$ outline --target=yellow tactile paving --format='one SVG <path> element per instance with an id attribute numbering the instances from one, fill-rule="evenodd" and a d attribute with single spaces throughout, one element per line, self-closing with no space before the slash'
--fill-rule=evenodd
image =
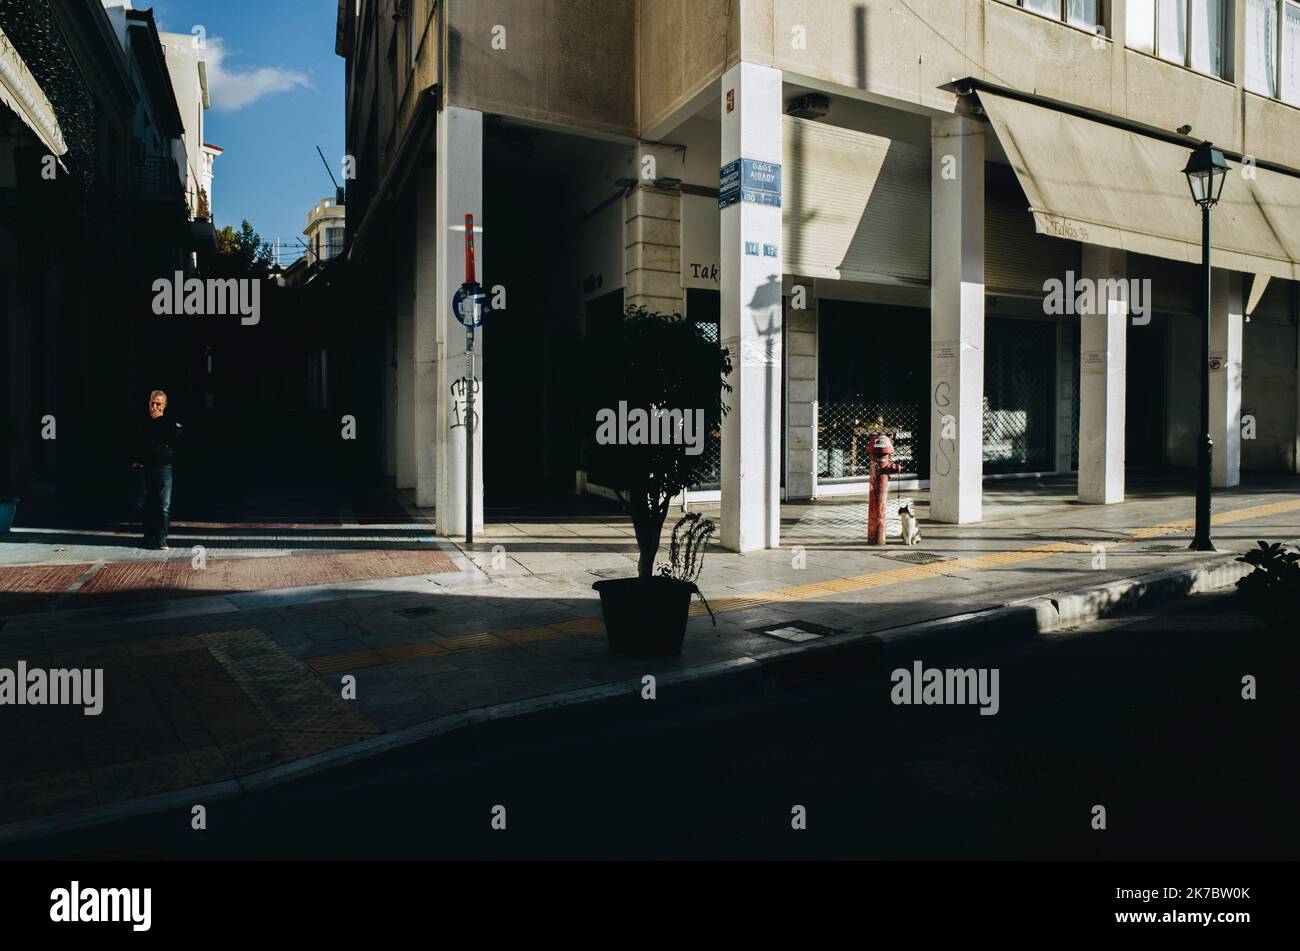
<path id="1" fill-rule="evenodd" d="M 906 583 L 951 572 L 1003 567 L 1070 553 L 1088 553 L 1146 539 L 1187 532 L 1194 527 L 1194 520 L 1188 519 L 1135 529 L 1123 537 L 1107 542 L 1037 542 L 1023 548 L 955 558 L 923 565 L 912 565 L 821 582 L 803 584 L 710 601 L 714 615 L 782 603 Z M 600 634 L 605 630 L 601 618 L 577 618 L 542 626 L 516 628 L 453 637 L 421 644 L 317 657 L 305 662 L 322 675 L 399 660 L 408 660 L 483 648 L 556 639 L 573 634 Z M 1211 516 L 1214 524 L 1227 524 L 1300 510 L 1300 498 L 1248 507 Z M 709 611 L 702 602 L 693 601 L 688 611 L 691 617 L 703 616 Z"/>

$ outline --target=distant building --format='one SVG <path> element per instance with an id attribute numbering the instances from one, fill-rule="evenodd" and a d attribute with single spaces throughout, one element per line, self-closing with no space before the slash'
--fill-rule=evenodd
<path id="1" fill-rule="evenodd" d="M 200 181 L 200 213 L 198 217 L 212 220 L 213 194 L 212 187 L 214 175 L 214 165 L 217 158 L 223 153 L 224 149 L 204 142 L 201 148 L 199 175 Z"/>
<path id="2" fill-rule="evenodd" d="M 346 209 L 336 198 L 325 198 L 318 202 L 309 213 L 307 226 L 304 231 L 311 254 L 318 261 L 322 263 L 332 260 L 342 253 L 344 246 Z"/>
<path id="3" fill-rule="evenodd" d="M 323 198 L 309 211 L 306 228 L 302 231 L 306 239 L 306 251 L 283 271 L 284 283 L 293 286 L 302 284 L 312 279 L 322 266 L 342 255 L 345 245 L 345 232 L 346 212 L 345 205 L 336 198 Z"/>

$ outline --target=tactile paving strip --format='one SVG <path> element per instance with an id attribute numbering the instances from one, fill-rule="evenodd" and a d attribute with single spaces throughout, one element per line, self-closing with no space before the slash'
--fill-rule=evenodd
<path id="1" fill-rule="evenodd" d="M 306 756 L 375 736 L 378 731 L 359 711 L 354 702 L 342 699 L 341 688 L 325 683 L 307 666 L 291 656 L 261 630 L 247 629 L 201 635 L 197 639 L 223 667 L 279 735 L 298 756 Z"/>

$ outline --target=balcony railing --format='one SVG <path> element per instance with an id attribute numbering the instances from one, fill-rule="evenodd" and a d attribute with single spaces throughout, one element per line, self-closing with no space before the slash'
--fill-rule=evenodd
<path id="1" fill-rule="evenodd" d="M 175 162 L 169 158 L 151 157 L 137 162 L 134 167 L 134 192 L 138 198 L 148 201 L 184 201 L 184 192 Z"/>

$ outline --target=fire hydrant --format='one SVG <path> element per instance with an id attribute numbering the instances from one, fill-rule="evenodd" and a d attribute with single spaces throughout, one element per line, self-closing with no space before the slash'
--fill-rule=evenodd
<path id="1" fill-rule="evenodd" d="M 902 472 L 901 464 L 891 461 L 894 450 L 891 438 L 882 430 L 873 437 L 870 448 L 871 468 L 868 522 L 868 545 L 886 545 L 886 507 L 889 475 Z M 878 424 L 883 424 L 883 420 L 878 420 Z"/>

